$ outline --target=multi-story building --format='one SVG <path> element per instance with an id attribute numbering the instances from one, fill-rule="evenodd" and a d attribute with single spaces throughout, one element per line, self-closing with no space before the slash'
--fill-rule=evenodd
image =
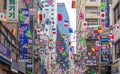
<path id="1" fill-rule="evenodd" d="M 115 45 L 111 48 L 112 54 L 112 74 L 117 74 L 115 73 L 119 74 L 120 72 L 120 54 L 119 49 L 120 43 L 119 45 L 120 41 L 120 35 L 119 37 L 120 29 L 119 31 L 120 27 L 119 29 L 120 21 L 120 9 L 119 11 L 120 7 L 120 0 L 112 0 L 111 10 L 111 14 L 110 14 L 112 18 L 111 19 L 112 29 L 114 36 Z"/>
<path id="2" fill-rule="evenodd" d="M 77 33 L 78 37 L 77 44 L 78 48 L 77 46 L 77 54 L 80 54 L 81 60 L 82 63 L 80 63 L 81 67 L 83 70 L 83 72 L 86 71 L 86 74 L 92 73 L 90 72 L 93 70 L 95 70 L 96 73 L 98 73 L 98 70 L 99 58 L 98 58 L 93 61 L 92 58 L 92 57 L 96 57 L 95 52 L 91 50 L 95 45 L 95 41 L 97 41 L 92 37 L 95 31 L 93 30 L 97 30 L 97 26 L 100 25 L 100 10 L 101 12 L 100 7 L 100 1 L 102 0 L 77 0 L 77 17 L 76 15 L 77 19 Z M 82 38 L 86 40 L 86 43 L 87 49 L 84 51 L 81 41 L 78 40 L 81 38 Z M 88 55 L 89 53 L 89 57 Z M 92 63 L 89 63 L 90 62 Z M 90 69 L 92 70 L 89 70 Z"/>
<path id="3" fill-rule="evenodd" d="M 14 74 L 12 73 L 19 74 L 17 73 L 21 74 L 25 74 L 26 67 L 25 63 L 21 63 L 18 61 L 19 57 L 18 59 L 19 53 L 19 22 L 17 21 L 18 22 L 13 22 L 11 23 L 10 21 L 8 22 L 5 14 L 7 14 L 7 6 L 8 4 L 6 3 L 9 3 L 8 0 L 2 0 L 0 3 L 1 7 L 0 5 L 0 17 L 1 15 L 0 20 L 0 74 Z M 19 5 L 18 10 L 21 8 L 27 7 L 26 6 L 24 0 L 19 0 L 19 2 L 15 3 Z M 17 12 L 18 14 L 19 12 L 15 9 Z M 14 29 L 14 34 L 13 32 Z"/>

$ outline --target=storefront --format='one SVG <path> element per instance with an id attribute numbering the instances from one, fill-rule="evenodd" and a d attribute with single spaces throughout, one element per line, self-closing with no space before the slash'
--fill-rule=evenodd
<path id="1" fill-rule="evenodd" d="M 120 61 L 115 61 L 114 63 L 113 61 L 112 68 L 112 74 L 120 74 Z"/>
<path id="2" fill-rule="evenodd" d="M 7 48 L 2 44 L 0 42 L 0 74 L 10 74 L 10 70 L 11 62 L 11 50 Z"/>

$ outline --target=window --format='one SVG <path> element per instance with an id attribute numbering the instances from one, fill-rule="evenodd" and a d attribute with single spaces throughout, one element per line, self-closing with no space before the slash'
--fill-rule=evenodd
<path id="1" fill-rule="evenodd" d="M 119 15 L 119 2 L 114 9 L 114 23 L 115 25 L 120 18 Z"/>
<path id="2" fill-rule="evenodd" d="M 115 44 L 115 55 L 116 53 L 115 57 L 117 60 L 120 56 L 120 38 Z"/>
<path id="3" fill-rule="evenodd" d="M 86 13 L 89 14 L 98 14 L 98 10 L 97 7 L 86 7 Z"/>
<path id="4" fill-rule="evenodd" d="M 7 5 L 7 0 L 4 0 L 4 7 L 3 5 L 4 9 L 6 9 Z"/>
<path id="5" fill-rule="evenodd" d="M 99 23 L 97 19 L 88 19 L 90 20 L 86 20 L 87 22 L 88 27 L 90 25 L 99 25 Z"/>

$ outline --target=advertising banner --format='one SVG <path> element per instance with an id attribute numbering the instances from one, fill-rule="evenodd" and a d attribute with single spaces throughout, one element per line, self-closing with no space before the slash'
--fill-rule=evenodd
<path id="1" fill-rule="evenodd" d="M 29 39 L 27 35 L 26 35 L 28 30 L 29 18 L 29 10 L 25 8 L 22 8 L 21 11 L 21 15 L 22 13 L 24 18 L 23 19 L 25 20 L 20 21 L 20 50 L 19 61 L 22 62 L 27 62 L 28 60 L 28 53 L 29 55 L 28 50 L 28 39 Z"/>
<path id="2" fill-rule="evenodd" d="M 101 47 L 100 54 L 100 58 L 101 62 L 110 62 L 110 49 L 109 40 L 111 39 L 107 38 L 102 38 L 100 41 Z"/>
<path id="3" fill-rule="evenodd" d="M 18 0 L 7 0 L 7 21 L 10 22 L 18 22 L 18 2 L 19 4 Z"/>

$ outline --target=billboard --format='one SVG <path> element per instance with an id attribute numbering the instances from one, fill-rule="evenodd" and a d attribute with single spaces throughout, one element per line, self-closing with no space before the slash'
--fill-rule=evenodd
<path id="1" fill-rule="evenodd" d="M 106 62 L 104 63 L 108 62 L 109 64 L 110 60 L 110 49 L 109 40 L 111 39 L 107 38 L 102 38 L 100 41 L 101 46 L 100 53 L 100 58 L 101 62 Z"/>

